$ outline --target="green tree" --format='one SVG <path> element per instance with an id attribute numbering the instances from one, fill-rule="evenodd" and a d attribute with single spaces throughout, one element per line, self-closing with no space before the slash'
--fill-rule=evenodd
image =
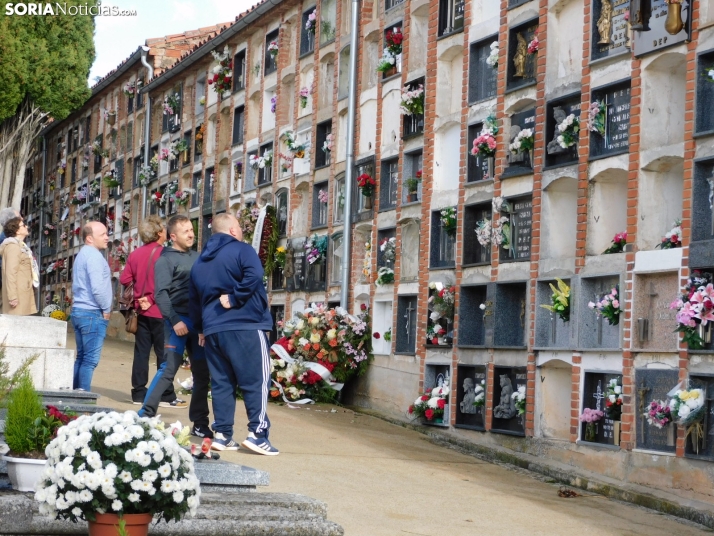
<path id="1" fill-rule="evenodd" d="M 19 207 L 26 165 L 37 146 L 34 142 L 40 132 L 50 119 L 61 120 L 83 104 L 92 95 L 87 83 L 88 74 L 95 57 L 93 37 L 95 22 L 91 15 L 69 15 L 70 6 L 94 6 L 97 0 L 66 0 L 68 14 L 42 15 L 6 15 L 7 0 L 0 0 L 0 209 L 9 206 Z"/>

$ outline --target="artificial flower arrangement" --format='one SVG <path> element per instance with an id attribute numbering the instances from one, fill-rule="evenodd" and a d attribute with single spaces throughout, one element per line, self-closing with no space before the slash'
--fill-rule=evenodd
<path id="1" fill-rule="evenodd" d="M 49 235 L 50 231 L 54 231 L 56 229 L 56 225 L 54 223 L 50 222 L 44 224 L 44 235 Z"/>
<path id="2" fill-rule="evenodd" d="M 307 107 L 308 99 L 309 93 L 310 95 L 310 90 L 306 87 L 302 87 L 299 92 L 300 105 L 303 109 Z"/>
<path id="3" fill-rule="evenodd" d="M 265 206 L 266 213 L 263 224 L 260 242 L 258 250 L 258 256 L 266 274 L 272 273 L 275 261 L 275 253 L 279 236 L 279 230 L 275 206 L 269 205 Z M 255 205 L 248 207 L 244 207 L 238 215 L 238 219 L 243 230 L 243 241 L 249 244 L 252 244 L 258 220 L 262 209 Z"/>
<path id="4" fill-rule="evenodd" d="M 317 22 L 316 8 L 308 15 L 305 27 L 306 31 L 310 34 L 314 36 L 316 32 Z"/>
<path id="5" fill-rule="evenodd" d="M 159 164 L 159 157 L 158 153 L 154 154 L 150 160 L 149 164 L 154 173 L 158 172 Z"/>
<path id="6" fill-rule="evenodd" d="M 271 166 L 273 158 L 273 150 L 266 150 L 262 156 L 255 155 L 250 155 L 249 163 L 254 170 L 262 169 Z"/>
<path id="7" fill-rule="evenodd" d="M 162 148 L 160 151 L 158 159 L 162 161 L 170 162 L 168 161 L 173 160 L 177 157 L 176 156 L 170 149 L 166 148 Z"/>
<path id="8" fill-rule="evenodd" d="M 703 75 L 708 82 L 714 82 L 714 67 L 709 67 L 711 68 L 706 69 Z"/>
<path id="9" fill-rule="evenodd" d="M 155 205 L 160 206 L 164 204 L 165 202 L 164 195 L 162 191 L 158 190 L 154 192 L 153 192 L 151 196 L 151 202 Z"/>
<path id="10" fill-rule="evenodd" d="M 497 68 L 499 59 L 500 49 L 498 41 L 493 41 L 490 46 L 490 53 L 486 60 L 487 65 L 493 68 Z"/>
<path id="11" fill-rule="evenodd" d="M 535 54 L 538 52 L 539 48 L 539 41 L 537 32 L 536 32 L 533 38 L 528 45 L 528 53 L 531 54 Z"/>
<path id="12" fill-rule="evenodd" d="M 612 378 L 608 383 L 605 394 L 605 413 L 608 419 L 615 421 L 620 420 L 622 412 L 623 397 L 622 392 L 622 387 L 619 382 L 621 381 L 616 378 Z"/>
<path id="13" fill-rule="evenodd" d="M 605 317 L 607 320 L 609 325 L 618 325 L 621 311 L 622 313 L 621 304 L 619 298 L 619 283 L 607 294 L 606 294 L 596 302 L 589 301 L 588 306 L 590 309 L 594 309 L 597 315 Z"/>
<path id="14" fill-rule="evenodd" d="M 205 106 L 206 102 L 206 97 L 205 95 L 201 97 L 200 96 L 199 103 L 201 106 Z"/>
<path id="15" fill-rule="evenodd" d="M 163 115 L 173 115 L 178 113 L 180 104 L 180 94 L 176 93 L 165 95 L 163 103 Z"/>
<path id="16" fill-rule="evenodd" d="M 328 190 L 320 189 L 317 196 L 318 197 L 318 201 L 323 204 L 327 204 L 329 200 L 329 195 L 327 191 Z"/>
<path id="17" fill-rule="evenodd" d="M 271 106 L 271 113 L 275 114 L 276 113 L 277 105 L 277 95 L 273 95 L 270 100 Z"/>
<path id="18" fill-rule="evenodd" d="M 375 282 L 375 286 L 382 286 L 388 284 L 394 283 L 394 279 L 395 273 L 393 269 L 387 266 L 383 266 L 378 269 L 377 274 L 377 278 Z"/>
<path id="19" fill-rule="evenodd" d="M 600 421 L 604 416 L 603 412 L 595 409 L 585 408 L 579 418 L 580 422 L 585 423 L 585 435 L 584 440 L 591 442 L 596 439 L 597 430 L 596 423 Z"/>
<path id="20" fill-rule="evenodd" d="M 490 225 L 492 230 L 491 239 L 495 244 L 507 250 L 511 250 L 511 226 L 509 218 L 505 216 L 499 216 L 497 219 L 495 216 Z M 492 199 L 492 208 L 495 215 L 499 215 L 502 212 L 510 213 L 511 208 L 509 202 L 499 195 Z"/>
<path id="21" fill-rule="evenodd" d="M 134 95 L 136 90 L 136 86 L 134 82 L 130 81 L 124 85 L 122 90 L 125 96 L 126 96 L 130 98 L 134 97 Z"/>
<path id="22" fill-rule="evenodd" d="M 489 115 L 485 121 L 483 127 L 478 136 L 474 139 L 471 151 L 471 155 L 485 157 L 493 157 L 495 154 L 497 146 L 496 137 L 499 131 L 497 120 L 494 115 Z"/>
<path id="23" fill-rule="evenodd" d="M 305 157 L 305 153 L 307 148 L 305 144 L 298 145 L 293 135 L 292 131 L 288 131 L 283 134 L 284 141 L 288 149 L 292 154 L 294 158 L 301 159 Z"/>
<path id="24" fill-rule="evenodd" d="M 445 329 L 439 324 L 434 323 L 427 326 L 427 333 L 426 331 L 427 342 L 433 345 L 439 345 L 440 343 L 439 339 L 444 337 L 447 333 Z"/>
<path id="25" fill-rule="evenodd" d="M 681 296 L 670 304 L 670 309 L 677 309 L 676 318 L 678 325 L 675 331 L 683 334 L 682 341 L 687 344 L 690 349 L 704 349 L 705 343 L 699 332 L 699 326 L 706 327 L 709 323 L 714 322 L 714 289 L 710 274 L 694 270 L 689 278 Z"/>
<path id="26" fill-rule="evenodd" d="M 120 186 L 120 181 L 116 178 L 114 170 L 112 170 L 112 172 L 108 175 L 102 178 L 105 185 L 109 188 L 115 188 L 119 186 Z"/>
<path id="27" fill-rule="evenodd" d="M 287 254 L 287 250 L 284 246 L 280 246 L 276 248 L 274 256 L 275 264 L 279 267 L 281 271 L 284 270 L 286 262 Z"/>
<path id="28" fill-rule="evenodd" d="M 71 199 L 71 205 L 79 205 L 85 203 L 87 195 L 87 190 L 86 186 L 79 188 L 75 194 Z"/>
<path id="29" fill-rule="evenodd" d="M 122 240 L 113 250 L 111 256 L 123 266 L 125 266 L 128 258 L 128 250 L 126 245 Z"/>
<path id="30" fill-rule="evenodd" d="M 331 153 L 331 152 L 333 148 L 333 133 L 328 133 L 322 147 L 323 152 L 327 153 Z"/>
<path id="31" fill-rule="evenodd" d="M 440 213 L 440 219 L 441 225 L 443 229 L 448 235 L 452 237 L 456 235 L 457 227 L 457 215 L 455 207 L 448 207 L 441 210 Z"/>
<path id="32" fill-rule="evenodd" d="M 292 167 L 294 157 L 291 155 L 280 153 L 279 152 L 281 170 L 286 174 Z"/>
<path id="33" fill-rule="evenodd" d="M 422 181 L 423 173 L 421 169 L 420 169 L 415 173 L 415 177 L 411 177 L 405 180 L 405 185 L 409 194 L 416 194 L 418 191 L 418 186 Z"/>
<path id="34" fill-rule="evenodd" d="M 429 282 L 430 296 L 428 300 L 431 311 L 430 318 L 432 322 L 436 322 L 440 319 L 443 318 L 450 322 L 453 322 L 454 316 L 455 292 L 455 286 L 446 286 L 440 282 Z"/>
<path id="35" fill-rule="evenodd" d="M 652 400 L 643 415 L 647 420 L 649 425 L 661 429 L 668 424 L 670 424 L 673 420 L 669 403 L 661 400 Z"/>
<path id="36" fill-rule="evenodd" d="M 212 49 L 211 54 L 218 65 L 213 68 L 213 76 L 208 78 L 207 83 L 213 86 L 214 91 L 220 95 L 232 89 L 232 76 L 233 62 L 227 45 L 222 52 Z M 205 105 L 205 96 L 204 103 Z"/>
<path id="37" fill-rule="evenodd" d="M 382 254 L 382 258 L 386 265 L 379 268 L 377 280 L 374 282 L 378 286 L 394 283 L 394 270 L 389 266 L 396 260 L 396 237 L 385 238 L 380 242 L 379 247 Z"/>
<path id="38" fill-rule="evenodd" d="M 278 43 L 275 41 L 271 41 L 268 46 L 268 52 L 272 57 L 274 59 L 277 57 L 279 49 Z"/>
<path id="39" fill-rule="evenodd" d="M 570 303 L 571 289 L 564 281 L 559 278 L 556 278 L 558 289 L 551 282 L 549 285 L 552 291 L 551 300 L 551 305 L 543 304 L 540 307 L 547 309 L 561 318 L 564 322 L 568 322 L 570 319 Z"/>
<path id="40" fill-rule="evenodd" d="M 627 243 L 627 232 L 622 232 L 615 235 L 610 246 L 602 253 L 605 254 L 611 254 L 623 252 L 625 247 Z"/>
<path id="41" fill-rule="evenodd" d="M 534 147 L 534 133 L 533 129 L 521 129 L 518 133 L 511 144 L 509 146 L 510 151 L 515 154 L 526 151 L 532 151 Z"/>
<path id="42" fill-rule="evenodd" d="M 449 395 L 448 388 L 441 387 L 437 387 L 428 391 L 416 400 L 414 404 L 409 407 L 408 411 L 410 416 L 428 421 L 440 421 L 444 416 L 445 410 Z"/>
<path id="43" fill-rule="evenodd" d="M 486 247 L 490 246 L 492 239 L 493 232 L 491 222 L 491 220 L 487 218 L 476 223 L 475 231 L 477 236 L 477 240 L 482 247 Z"/>
<path id="44" fill-rule="evenodd" d="M 42 514 L 76 522 L 83 518 L 92 522 L 97 514 L 112 513 L 120 515 L 145 513 L 169 521 L 178 521 L 185 515 L 196 516 L 201 492 L 199 481 L 195 474 L 193 459 L 157 418 L 140 417 L 134 412 L 128 411 L 122 414 L 115 412 L 103 412 L 77 418 L 58 430 L 57 437 L 47 446 L 48 464 L 35 494 Z"/>
<path id="45" fill-rule="evenodd" d="M 175 158 L 179 157 L 182 152 L 188 150 L 189 146 L 188 142 L 185 138 L 181 138 L 177 140 L 172 141 L 169 149 L 171 154 Z"/>
<path id="46" fill-rule="evenodd" d="M 511 396 L 513 400 L 519 416 L 525 415 L 526 409 L 526 385 L 520 385 L 517 391 L 514 391 Z"/>
<path id="47" fill-rule="evenodd" d="M 333 401 L 337 394 L 334 382 L 345 383 L 355 376 L 363 375 L 372 359 L 372 342 L 371 319 L 368 307 L 362 303 L 358 316 L 351 315 L 341 307 L 329 308 L 321 304 L 313 304 L 303 313 L 296 313 L 295 319 L 277 323 L 284 334 L 271 349 L 273 386 L 270 394 L 273 399 L 283 394 L 291 402 L 304 396 L 317 401 Z"/>
<path id="48" fill-rule="evenodd" d="M 364 245 L 365 251 L 365 255 L 363 259 L 363 268 L 362 273 L 363 277 L 368 278 L 371 273 L 371 242 L 368 240 Z"/>
<path id="49" fill-rule="evenodd" d="M 89 187 L 91 194 L 92 197 L 99 197 L 101 192 L 101 183 L 100 179 L 95 179 L 93 180 L 92 180 Z"/>
<path id="50" fill-rule="evenodd" d="M 580 127 L 580 118 L 570 113 L 562 122 L 557 125 L 557 127 L 559 134 L 557 138 L 558 143 L 564 150 L 573 146 L 578 142 Z"/>
<path id="51" fill-rule="evenodd" d="M 661 242 L 657 247 L 663 249 L 670 249 L 677 248 L 682 246 L 681 238 L 682 236 L 681 221 L 680 219 L 676 219 L 673 224 L 672 229 L 666 233 L 664 237 L 662 237 Z"/>
<path id="52" fill-rule="evenodd" d="M 141 186 L 146 187 L 151 182 L 155 175 L 155 172 L 152 166 L 147 166 L 143 165 L 140 169 L 138 177 L 140 182 Z"/>
<path id="53" fill-rule="evenodd" d="M 606 108 L 604 102 L 596 100 L 591 102 L 588 114 L 588 130 L 599 134 L 604 137 L 606 132 L 605 127 L 606 115 Z"/>
<path id="54" fill-rule="evenodd" d="M 680 425 L 685 428 L 685 440 L 691 435 L 693 448 L 697 453 L 705 433 L 702 423 L 707 412 L 705 394 L 704 390 L 696 388 L 680 389 L 676 391 L 669 403 L 672 418 Z"/>
<path id="55" fill-rule="evenodd" d="M 424 115 L 424 89 L 423 84 L 420 84 L 413 89 L 409 85 L 405 85 L 402 89 L 401 94 L 400 111 L 402 115 Z"/>
<path id="56" fill-rule="evenodd" d="M 187 188 L 183 188 L 183 189 L 172 194 L 172 201 L 181 206 L 186 206 L 188 203 L 192 194 L 195 194 L 195 190 Z"/>
<path id="57" fill-rule="evenodd" d="M 99 140 L 95 140 L 92 145 L 92 152 L 95 156 L 106 157 L 108 156 L 108 151 L 102 148 L 102 144 Z"/>
<path id="58" fill-rule="evenodd" d="M 364 173 L 357 178 L 357 184 L 363 196 L 367 197 L 371 197 L 373 192 L 376 185 L 376 181 L 368 174 Z"/>
<path id="59" fill-rule="evenodd" d="M 386 47 L 383 52 L 383 55 L 380 59 L 377 67 L 377 71 L 385 73 L 393 68 L 396 64 L 397 58 L 402 52 L 403 35 L 399 27 L 394 27 L 392 30 L 388 30 L 385 35 Z"/>
<path id="60" fill-rule="evenodd" d="M 481 407 L 485 406 L 485 380 L 481 380 L 481 382 L 476 384 L 474 393 L 475 395 L 473 405 L 475 407 Z"/>
<path id="61" fill-rule="evenodd" d="M 307 252 L 306 256 L 307 260 L 310 265 L 320 261 L 326 257 L 327 252 L 328 238 L 324 235 L 319 237 L 315 234 L 312 238 L 308 238 L 305 242 L 304 248 Z"/>

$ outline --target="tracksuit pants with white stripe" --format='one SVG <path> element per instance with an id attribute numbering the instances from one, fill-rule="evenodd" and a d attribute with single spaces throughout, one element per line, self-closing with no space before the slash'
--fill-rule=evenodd
<path id="1" fill-rule="evenodd" d="M 265 333 L 258 330 L 241 330 L 214 333 L 205 337 L 205 352 L 211 376 L 212 393 L 215 421 L 212 427 L 215 432 L 220 432 L 227 438 L 232 438 L 236 403 L 236 386 L 241 389 L 248 419 L 248 429 L 259 438 L 268 438 L 270 425 L 267 413 L 267 405 L 271 366 L 269 352 L 269 342 Z"/>

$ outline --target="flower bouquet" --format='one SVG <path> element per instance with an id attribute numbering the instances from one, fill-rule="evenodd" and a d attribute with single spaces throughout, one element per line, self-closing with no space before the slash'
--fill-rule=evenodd
<path id="1" fill-rule="evenodd" d="M 159 153 L 159 157 L 158 157 L 160 161 L 165 161 L 167 162 L 176 158 L 176 156 L 172 153 L 170 149 L 166 148 L 162 148 Z"/>
<path id="2" fill-rule="evenodd" d="M 681 237 L 682 236 L 681 221 L 680 219 L 676 219 L 671 230 L 666 233 L 664 237 L 661 238 L 661 243 L 656 246 L 661 249 L 670 249 L 677 248 L 682 246 Z"/>
<path id="3" fill-rule="evenodd" d="M 661 400 L 652 400 L 643 415 L 647 420 L 649 425 L 661 429 L 673 420 L 669 404 Z"/>
<path id="4" fill-rule="evenodd" d="M 622 392 L 622 388 L 617 378 L 613 378 L 609 382 L 606 388 L 605 397 L 605 411 L 607 418 L 615 421 L 619 421 L 621 417 L 623 400 Z"/>
<path id="5" fill-rule="evenodd" d="M 446 287 L 442 282 L 429 282 L 430 295 L 428 302 L 432 311 L 430 318 L 432 322 L 436 322 L 442 318 L 446 319 L 451 323 L 454 318 L 455 290 L 455 286 Z"/>
<path id="6" fill-rule="evenodd" d="M 481 382 L 475 385 L 475 397 L 473 403 L 474 407 L 485 407 L 485 380 L 481 380 Z"/>
<path id="7" fill-rule="evenodd" d="M 308 16 L 305 26 L 306 31 L 311 35 L 315 35 L 316 31 L 317 21 L 316 10 L 315 8 Z"/>
<path id="8" fill-rule="evenodd" d="M 390 327 L 389 329 L 384 332 L 384 340 L 388 342 L 391 342 L 392 338 L 392 328 Z"/>
<path id="9" fill-rule="evenodd" d="M 710 82 L 714 82 L 714 66 L 709 68 L 704 71 L 703 75 L 706 81 Z"/>
<path id="10" fill-rule="evenodd" d="M 519 416 L 524 415 L 526 411 L 526 385 L 520 385 L 517 391 L 513 392 L 511 396 L 514 401 Z"/>
<path id="11" fill-rule="evenodd" d="M 410 406 L 408 411 L 410 416 L 431 422 L 441 423 L 443 419 L 448 398 L 448 388 L 445 393 L 443 388 L 438 387 L 427 392 L 416 400 L 414 404 Z M 435 394 L 433 393 L 439 391 Z"/>
<path id="12" fill-rule="evenodd" d="M 270 100 L 271 106 L 271 113 L 275 114 L 276 113 L 277 103 L 277 95 L 273 95 Z"/>
<path id="13" fill-rule="evenodd" d="M 154 169 L 150 166 L 142 166 L 139 172 L 138 178 L 141 186 L 145 187 L 151 182 L 155 175 Z"/>
<path id="14" fill-rule="evenodd" d="M 266 149 L 262 157 L 257 155 L 250 155 L 249 162 L 252 168 L 256 170 L 265 168 L 271 166 L 273 157 L 273 151 Z"/>
<path id="15" fill-rule="evenodd" d="M 285 139 L 285 143 L 288 149 L 292 154 L 294 158 L 301 159 L 305 157 L 306 145 L 302 144 L 298 145 L 295 140 L 292 131 L 287 131 L 283 136 Z"/>
<path id="16" fill-rule="evenodd" d="M 180 191 L 174 192 L 171 196 L 172 201 L 176 203 L 177 205 L 182 206 L 186 206 L 190 199 L 190 195 L 195 193 L 195 190 L 187 188 L 185 188 Z"/>
<path id="17" fill-rule="evenodd" d="M 535 54 L 538 52 L 539 48 L 539 41 L 538 37 L 537 32 L 536 32 L 533 38 L 528 45 L 528 53 L 531 54 Z"/>
<path id="18" fill-rule="evenodd" d="M 213 86 L 215 92 L 220 95 L 223 93 L 232 89 L 232 74 L 233 64 L 228 47 L 227 45 L 222 52 L 215 50 L 211 51 L 212 56 L 218 65 L 213 68 L 213 75 L 207 79 L 208 84 Z M 204 101 L 203 105 L 205 105 L 205 96 Z"/>
<path id="19" fill-rule="evenodd" d="M 279 47 L 277 42 L 275 41 L 271 41 L 268 46 L 267 50 L 268 52 L 272 57 L 274 60 L 277 56 L 279 51 Z"/>
<path id="20" fill-rule="evenodd" d="M 543 304 L 540 306 L 558 315 L 564 322 L 568 322 L 570 319 L 570 301 L 571 289 L 567 284 L 559 278 L 555 278 L 559 288 L 555 288 L 552 283 L 549 285 L 552 291 L 551 301 L 551 305 Z"/>
<path id="21" fill-rule="evenodd" d="M 605 118 L 606 107 L 603 101 L 594 101 L 591 102 L 588 114 L 588 130 L 599 134 L 604 137 L 606 132 L 605 125 L 606 116 Z"/>
<path id="22" fill-rule="evenodd" d="M 302 87 L 299 92 L 300 105 L 302 109 L 306 108 L 308 101 L 308 97 L 310 93 L 310 90 L 306 87 Z"/>
<path id="23" fill-rule="evenodd" d="M 490 46 L 490 53 L 485 62 L 491 67 L 495 69 L 498 65 L 498 61 L 500 52 L 500 49 L 498 41 L 493 41 Z"/>
<path id="24" fill-rule="evenodd" d="M 163 115 L 173 115 L 178 113 L 180 104 L 180 95 L 177 93 L 171 93 L 173 94 L 166 95 L 163 102 Z"/>
<path id="25" fill-rule="evenodd" d="M 627 243 L 627 232 L 622 232 L 615 235 L 610 246 L 602 254 L 608 254 L 619 253 L 623 251 Z"/>
<path id="26" fill-rule="evenodd" d="M 383 260 L 388 264 L 394 262 L 396 257 L 396 237 L 386 237 L 382 239 L 379 245 Z"/>
<path id="27" fill-rule="evenodd" d="M 564 150 L 573 146 L 578 142 L 580 127 L 580 119 L 573 114 L 569 114 L 557 127 L 559 134 L 557 138 L 558 143 Z"/>
<path id="28" fill-rule="evenodd" d="M 680 389 L 675 392 L 669 404 L 672 417 L 677 423 L 686 428 L 685 441 L 691 434 L 693 448 L 698 453 L 699 447 L 705 433 L 702 423 L 707 411 L 704 389 L 690 389 L 684 390 Z"/>
<path id="29" fill-rule="evenodd" d="M 400 111 L 402 115 L 424 115 L 424 88 L 422 84 L 419 84 L 416 88 L 412 88 L 408 85 L 404 86 L 401 93 Z"/>
<path id="30" fill-rule="evenodd" d="M 279 267 L 281 271 L 284 270 L 287 256 L 287 251 L 284 246 L 280 246 L 276 248 L 274 257 L 275 261 L 275 265 Z"/>
<path id="31" fill-rule="evenodd" d="M 444 230 L 448 235 L 452 237 L 456 235 L 457 227 L 457 221 L 456 208 L 452 207 L 448 207 L 441 210 L 440 213 L 440 219 L 441 225 Z"/>
<path id="32" fill-rule="evenodd" d="M 432 324 L 427 327 L 426 337 L 427 335 L 427 343 L 435 345 L 444 344 L 443 338 L 447 333 L 445 329 L 439 324 Z"/>
<path id="33" fill-rule="evenodd" d="M 596 302 L 589 302 L 588 307 L 595 310 L 597 314 L 605 317 L 610 325 L 619 325 L 619 316 L 622 311 L 620 307 L 619 294 L 619 283 L 611 291 Z"/>
<path id="34" fill-rule="evenodd" d="M 474 140 L 470 155 L 476 156 L 491 157 L 495 155 L 497 144 L 494 133 L 489 130 L 483 129 Z"/>
<path id="35" fill-rule="evenodd" d="M 157 515 L 167 521 L 178 521 L 186 514 L 195 516 L 199 503 L 200 490 L 191 455 L 179 445 L 174 437 L 157 418 L 140 418 L 136 413 L 129 411 L 122 414 L 115 412 L 95 414 L 78 418 L 59 429 L 57 436 L 47 447 L 48 463 L 43 480 L 39 483 L 35 496 L 42 514 L 74 521 L 85 519 L 93 522 L 98 514 L 114 513 L 119 516 L 130 514 L 144 514 Z"/>
<path id="36" fill-rule="evenodd" d="M 534 144 L 534 133 L 533 129 L 521 129 L 518 133 L 511 144 L 509 145 L 509 149 L 512 153 L 516 154 L 520 152 L 529 151 L 533 150 Z"/>
<path id="37" fill-rule="evenodd" d="M 586 423 L 585 430 L 585 435 L 584 440 L 591 442 L 595 441 L 597 433 L 597 428 L 596 423 L 602 419 L 604 415 L 603 411 L 587 408 L 585 408 L 579 418 L 580 422 Z"/>
<path id="38" fill-rule="evenodd" d="M 394 283 L 394 270 L 386 266 L 384 266 L 379 268 L 377 272 L 378 276 L 375 282 L 375 286 L 382 286 L 388 284 Z"/>
<path id="39" fill-rule="evenodd" d="M 670 305 L 670 309 L 677 309 L 676 319 L 679 324 L 675 331 L 684 334 L 682 339 L 690 349 L 702 349 L 705 345 L 705 338 L 704 329 L 710 329 L 709 323 L 714 322 L 714 287 L 712 283 L 710 274 L 697 271 L 693 271 L 681 296 Z"/>
<path id="40" fill-rule="evenodd" d="M 130 98 L 133 98 L 135 93 L 136 87 L 135 83 L 130 81 L 123 86 L 122 91 L 124 95 Z"/>
<path id="41" fill-rule="evenodd" d="M 309 264 L 311 265 L 318 262 L 326 257 L 328 241 L 327 236 L 317 236 L 316 234 L 311 238 L 306 240 L 304 247 L 306 251 L 306 257 Z"/>
<path id="42" fill-rule="evenodd" d="M 331 133 L 327 135 L 322 147 L 323 152 L 328 153 L 332 152 L 333 144 L 333 137 L 332 133 Z"/>
<path id="43" fill-rule="evenodd" d="M 379 61 L 377 68 L 378 72 L 387 73 L 396 67 L 397 58 L 402 52 L 403 35 L 400 28 L 396 27 L 391 30 L 388 30 L 385 35 L 386 47 L 383 52 L 383 55 Z"/>
<path id="44" fill-rule="evenodd" d="M 363 196 L 367 197 L 371 197 L 373 192 L 376 185 L 376 181 L 368 174 L 364 173 L 357 178 L 357 184 Z"/>

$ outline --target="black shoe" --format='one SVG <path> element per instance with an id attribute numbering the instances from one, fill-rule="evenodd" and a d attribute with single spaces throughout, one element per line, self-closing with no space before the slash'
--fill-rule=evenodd
<path id="1" fill-rule="evenodd" d="M 191 430 L 191 435 L 201 438 L 208 438 L 213 439 L 214 436 L 212 430 L 208 426 L 204 425 L 194 425 Z"/>

